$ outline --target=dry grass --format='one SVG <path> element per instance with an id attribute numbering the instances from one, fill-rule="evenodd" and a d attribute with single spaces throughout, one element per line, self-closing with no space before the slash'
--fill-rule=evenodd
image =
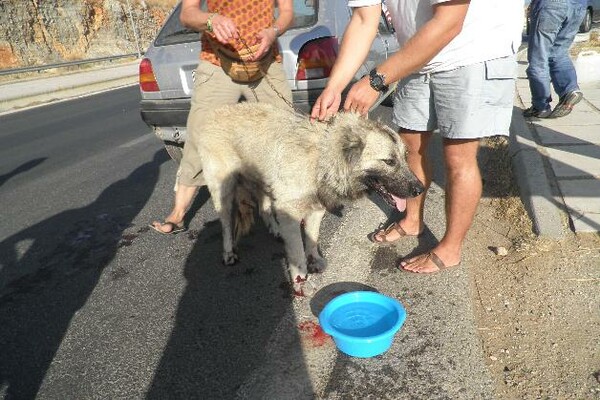
<path id="1" fill-rule="evenodd" d="M 585 51 L 591 50 L 600 52 L 600 32 L 596 31 L 591 31 L 589 40 L 582 42 L 574 43 L 570 50 L 572 56 L 577 56 L 580 52 Z"/>

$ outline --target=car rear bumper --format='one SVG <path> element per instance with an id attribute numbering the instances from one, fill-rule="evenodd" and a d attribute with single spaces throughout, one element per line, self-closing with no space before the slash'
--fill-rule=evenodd
<path id="1" fill-rule="evenodd" d="M 147 124 L 151 126 L 185 126 L 190 108 L 190 98 L 182 98 L 180 99 L 156 100 L 148 100 L 142 99 L 140 103 L 140 112 L 142 120 Z"/>
<path id="2" fill-rule="evenodd" d="M 185 143 L 187 118 L 190 110 L 190 98 L 160 100 L 154 99 L 142 99 L 140 102 L 140 112 L 142 120 L 148 125 L 153 128 L 154 132 L 161 140 L 170 142 L 179 143 Z M 308 89 L 310 90 L 292 91 L 294 108 L 298 111 L 309 114 L 313 105 L 323 89 Z"/>

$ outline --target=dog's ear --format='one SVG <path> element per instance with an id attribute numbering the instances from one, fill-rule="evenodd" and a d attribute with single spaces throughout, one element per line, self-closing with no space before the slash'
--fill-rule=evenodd
<path id="1" fill-rule="evenodd" d="M 365 143 L 360 135 L 355 132 L 350 126 L 346 126 L 348 127 L 344 127 L 344 131 L 341 137 L 341 146 L 344 158 L 349 165 L 353 165 L 358 162 L 360 158 L 365 147 Z"/>

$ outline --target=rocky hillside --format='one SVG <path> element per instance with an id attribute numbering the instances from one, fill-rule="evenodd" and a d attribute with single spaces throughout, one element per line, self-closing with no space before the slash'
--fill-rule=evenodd
<path id="1" fill-rule="evenodd" d="M 115 55 L 137 53 L 139 47 L 143 52 L 178 0 L 0 0 L 0 69 L 6 69 Z"/>

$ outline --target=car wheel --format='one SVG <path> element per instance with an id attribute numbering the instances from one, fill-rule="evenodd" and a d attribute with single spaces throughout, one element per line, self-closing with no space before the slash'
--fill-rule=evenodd
<path id="1" fill-rule="evenodd" d="M 179 164 L 180 163 L 183 156 L 183 144 L 171 142 L 164 142 L 164 145 L 167 152 L 171 158 L 173 160 Z"/>
<path id="2" fill-rule="evenodd" d="M 580 26 L 579 32 L 582 33 L 586 33 L 590 31 L 592 26 L 592 17 L 591 10 L 587 9 L 583 20 Z"/>

